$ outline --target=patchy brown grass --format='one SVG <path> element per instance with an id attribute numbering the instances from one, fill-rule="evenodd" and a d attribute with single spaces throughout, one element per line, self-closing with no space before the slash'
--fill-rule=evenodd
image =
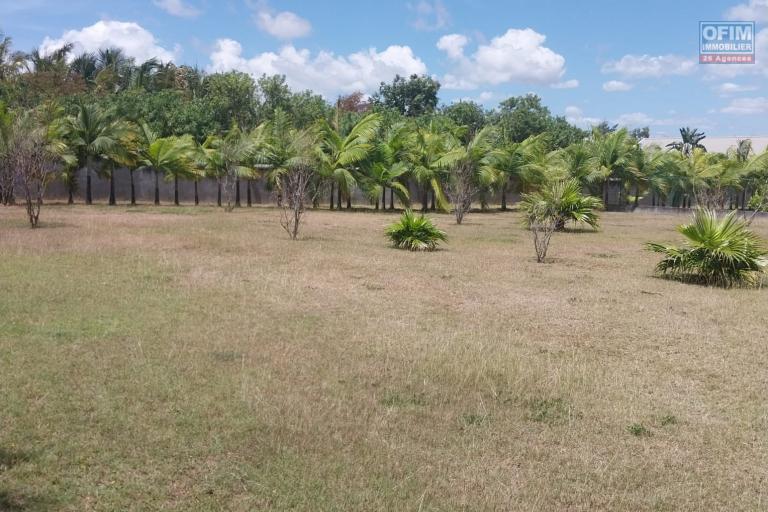
<path id="1" fill-rule="evenodd" d="M 768 309 L 766 290 L 722 290 L 680 284 L 651 276 L 657 257 L 642 248 L 647 240 L 679 240 L 672 228 L 684 218 L 634 214 L 604 214 L 603 231 L 555 234 L 550 251 L 552 263 L 536 264 L 531 242 L 515 214 L 471 214 L 460 227 L 448 216 L 434 216 L 450 238 L 445 250 L 419 255 L 387 247 L 382 231 L 394 215 L 319 211 L 309 213 L 301 241 L 288 241 L 273 209 L 243 209 L 228 215 L 215 209 L 46 207 L 39 231 L 27 229 L 22 209 L 0 209 L 0 510 L 283 510 L 759 510 L 768 504 L 768 362 L 765 325 Z M 755 228 L 768 236 L 764 221 Z"/>

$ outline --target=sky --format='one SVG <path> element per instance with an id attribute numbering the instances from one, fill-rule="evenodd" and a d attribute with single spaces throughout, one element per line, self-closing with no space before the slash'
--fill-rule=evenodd
<path id="1" fill-rule="evenodd" d="M 561 115 L 583 128 L 603 120 L 632 128 L 649 125 L 652 137 L 675 136 L 680 126 L 697 127 L 711 136 L 768 135 L 768 0 L 650 0 L 633 2 L 600 0 L 376 0 L 338 1 L 258 0 L 0 0 L 0 30 L 13 39 L 15 49 L 49 51 L 68 41 L 79 51 L 118 46 L 139 62 L 152 57 L 193 65 L 210 72 L 236 69 L 253 75 L 284 74 L 294 90 L 311 89 L 329 99 L 359 90 L 369 94 L 396 75 L 428 74 L 441 82 L 440 103 L 471 99 L 491 109 L 508 96 L 537 93 L 555 115 Z M 756 22 L 755 64 L 698 64 L 699 21 L 731 20 Z"/>

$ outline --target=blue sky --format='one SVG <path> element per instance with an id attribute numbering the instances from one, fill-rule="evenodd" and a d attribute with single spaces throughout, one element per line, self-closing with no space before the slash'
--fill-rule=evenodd
<path id="1" fill-rule="evenodd" d="M 50 49 L 66 41 L 75 42 L 81 50 L 118 45 L 140 61 L 152 56 L 194 65 L 210 71 L 237 69 L 254 74 L 284 73 L 295 89 L 311 88 L 329 98 L 358 89 L 370 94 L 381 80 L 390 80 L 395 74 L 428 73 L 442 82 L 441 102 L 471 99 L 492 107 L 507 96 L 537 92 L 553 112 L 583 126 L 603 120 L 632 127 L 649 125 L 653 136 L 674 135 L 681 125 L 703 128 L 710 135 L 768 135 L 768 90 L 768 0 L 619 2 L 603 0 L 573 1 L 392 0 L 388 1 L 172 0 L 99 1 L 83 0 L 0 0 L 0 28 L 13 38 L 15 49 Z M 756 64 L 698 65 L 698 21 L 723 19 L 756 21 Z"/>

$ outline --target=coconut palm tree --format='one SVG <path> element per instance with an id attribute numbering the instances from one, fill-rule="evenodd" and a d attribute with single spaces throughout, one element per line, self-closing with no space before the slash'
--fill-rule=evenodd
<path id="1" fill-rule="evenodd" d="M 409 170 L 410 152 L 413 147 L 411 139 L 413 134 L 406 123 L 398 122 L 391 126 L 385 133 L 364 165 L 366 171 L 363 179 L 364 189 L 371 200 L 375 202 L 375 209 L 379 210 L 379 197 L 381 201 L 382 210 L 386 209 L 386 189 L 390 188 L 390 209 L 394 209 L 394 196 L 397 195 L 401 204 L 407 205 L 409 201 L 409 192 L 403 181 Z"/>
<path id="2" fill-rule="evenodd" d="M 159 204 L 159 187 L 158 178 L 160 174 L 164 175 L 166 180 L 174 182 L 174 204 L 179 206 L 178 178 L 193 178 L 199 173 L 194 154 L 195 149 L 191 137 L 166 137 L 164 138 L 156 138 L 139 151 L 139 162 L 142 168 L 147 168 L 155 171 L 155 204 Z"/>
<path id="3" fill-rule="evenodd" d="M 381 122 L 381 115 L 374 113 L 366 116 L 354 125 L 346 136 L 342 134 L 328 123 L 323 121 L 320 128 L 321 138 L 319 146 L 320 168 L 321 176 L 331 184 L 331 194 L 334 186 L 338 188 L 338 200 L 337 205 L 340 210 L 342 195 L 347 201 L 347 208 L 351 209 L 351 193 L 357 185 L 357 180 L 355 176 L 359 171 L 358 166 L 370 153 L 374 148 L 374 140 Z"/>
<path id="4" fill-rule="evenodd" d="M 447 150 L 449 134 L 434 120 L 430 120 L 429 122 L 416 128 L 413 140 L 413 148 L 410 153 L 411 163 L 411 173 L 422 193 L 422 212 L 426 212 L 428 207 L 428 200 L 429 192 L 432 191 L 433 204 L 442 210 L 448 211 L 450 206 L 443 189 L 443 181 L 446 170 L 437 163 Z M 456 136 L 450 133 L 451 138 Z"/>
<path id="5" fill-rule="evenodd" d="M 634 148 L 635 141 L 629 134 L 626 128 L 603 134 L 598 130 L 593 130 L 592 139 L 592 144 L 597 166 L 591 180 L 596 183 L 601 182 L 603 203 L 608 204 L 609 181 L 614 180 L 624 182 L 627 176 L 625 171 Z"/>
<path id="6" fill-rule="evenodd" d="M 235 125 L 224 137 L 216 136 L 209 137 L 203 145 L 205 149 L 208 170 L 217 180 L 219 188 L 219 205 L 221 205 L 222 188 L 226 201 L 226 210 L 230 211 L 234 208 L 240 206 L 240 178 L 249 178 L 254 175 L 253 160 L 257 147 L 253 135 L 244 133 Z"/>
<path id="7" fill-rule="evenodd" d="M 663 151 L 657 146 L 652 146 L 648 148 L 643 148 L 638 145 L 634 147 L 632 152 L 628 159 L 626 168 L 634 185 L 634 208 L 638 208 L 640 195 L 649 190 L 652 195 L 652 205 L 656 206 L 656 200 L 668 191 L 668 175 L 675 170 L 675 165 L 668 152 Z"/>
<path id="8" fill-rule="evenodd" d="M 66 139 L 77 158 L 79 168 L 86 168 L 86 204 L 92 204 L 91 176 L 92 172 L 100 170 L 102 164 L 111 157 L 120 154 L 122 150 L 121 144 L 125 139 L 126 133 L 130 130 L 130 126 L 124 121 L 115 120 L 111 111 L 102 110 L 92 104 L 80 102 L 77 107 L 77 113 L 66 120 L 64 127 Z"/>
<path id="9" fill-rule="evenodd" d="M 479 131 L 465 143 L 453 136 L 448 137 L 448 149 L 434 164 L 439 168 L 448 170 L 449 194 L 454 210 L 457 224 L 461 224 L 464 216 L 470 209 L 473 195 L 480 187 L 491 187 L 498 181 L 500 176 L 499 165 L 503 162 L 506 155 L 504 151 L 497 148 L 498 132 L 491 126 L 486 126 Z"/>

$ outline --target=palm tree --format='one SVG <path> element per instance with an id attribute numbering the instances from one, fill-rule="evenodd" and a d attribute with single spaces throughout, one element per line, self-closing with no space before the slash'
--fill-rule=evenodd
<path id="1" fill-rule="evenodd" d="M 381 198 L 381 209 L 386 210 L 386 189 L 390 188 L 390 209 L 394 209 L 394 196 L 397 195 L 402 205 L 407 205 L 409 201 L 409 191 L 402 181 L 409 171 L 408 163 L 410 159 L 412 133 L 406 123 L 400 121 L 390 127 L 376 146 L 374 151 L 365 166 L 364 187 L 369 198 L 375 202 L 375 209 L 379 210 L 379 198 Z"/>
<path id="2" fill-rule="evenodd" d="M 434 120 L 430 120 L 426 125 L 416 127 L 413 143 L 413 148 L 410 153 L 412 175 L 422 192 L 422 212 L 427 212 L 429 191 L 432 191 L 433 204 L 442 210 L 446 211 L 450 209 L 449 203 L 445 195 L 442 182 L 446 170 L 437 163 L 448 149 L 448 133 L 442 129 Z"/>
<path id="3" fill-rule="evenodd" d="M 656 199 L 668 191 L 668 176 L 674 169 L 675 165 L 668 153 L 655 146 L 644 149 L 639 146 L 634 147 L 627 163 L 627 170 L 634 184 L 634 208 L 638 208 L 640 195 L 645 191 L 650 191 L 652 195 L 652 205 L 656 206 Z"/>
<path id="4" fill-rule="evenodd" d="M 513 143 L 501 148 L 502 154 L 497 165 L 499 172 L 498 180 L 501 191 L 501 210 L 507 210 L 507 195 L 511 182 L 516 182 L 517 189 L 521 191 L 529 191 L 543 181 L 543 177 L 547 170 L 552 166 L 551 161 L 554 154 L 547 152 L 546 147 L 545 134 L 528 137 L 523 142 Z"/>
<path id="5" fill-rule="evenodd" d="M 567 222 L 584 223 L 597 230 L 599 218 L 595 210 L 604 208 L 599 198 L 583 194 L 580 182 L 574 178 L 564 180 L 558 180 L 547 183 L 534 193 L 524 195 L 521 207 L 527 214 L 526 219 L 533 218 L 531 214 L 537 209 L 541 209 L 542 205 L 546 205 L 545 210 L 551 212 L 555 219 L 554 230 L 564 232 Z"/>
<path id="6" fill-rule="evenodd" d="M 759 284 L 768 265 L 768 252 L 763 241 L 755 234 L 748 229 L 748 224 L 736 218 L 736 211 L 731 212 L 723 218 L 719 218 L 713 210 L 697 209 L 690 224 L 679 226 L 678 231 L 686 237 L 686 244 L 682 247 L 678 247 L 655 243 L 647 243 L 647 249 L 665 255 L 656 268 L 657 272 L 679 280 L 714 286 L 730 287 L 735 286 L 750 286 Z"/>
<path id="7" fill-rule="evenodd" d="M 680 128 L 681 141 L 674 141 L 666 146 L 672 149 L 676 150 L 687 156 L 695 149 L 699 149 L 706 151 L 705 146 L 700 142 L 707 137 L 704 133 L 695 128 L 685 127 Z"/>
<path id="8" fill-rule="evenodd" d="M 174 180 L 174 204 L 179 206 L 178 182 L 179 178 L 193 178 L 197 175 L 198 171 L 194 157 L 194 146 L 191 137 L 168 137 L 164 138 L 156 138 L 140 150 L 139 162 L 142 167 L 152 169 L 155 173 L 155 204 L 159 204 L 159 189 L 158 176 L 162 173 L 168 181 Z"/>
<path id="9" fill-rule="evenodd" d="M 75 57 L 70 64 L 71 71 L 82 77 L 86 84 L 93 85 L 95 81 L 98 70 L 98 63 L 96 55 L 90 52 L 84 52 Z"/>
<path id="10" fill-rule="evenodd" d="M 342 136 L 339 131 L 326 122 L 321 123 L 321 141 L 319 146 L 320 168 L 321 175 L 331 184 L 331 195 L 335 184 L 338 189 L 338 207 L 340 210 L 342 196 L 347 198 L 347 208 L 351 209 L 351 194 L 357 184 L 355 174 L 359 172 L 357 166 L 365 159 L 373 149 L 373 140 L 377 133 L 381 120 L 381 115 L 374 113 L 366 116 L 354 125 L 346 136 Z"/>
<path id="11" fill-rule="evenodd" d="M 121 144 L 129 128 L 127 123 L 115 120 L 110 111 L 102 110 L 93 105 L 82 102 L 77 105 L 77 114 L 68 118 L 65 124 L 66 139 L 77 158 L 79 168 L 86 168 L 86 204 L 92 205 L 91 172 L 97 170 L 105 160 L 122 152 Z"/>
<path id="12" fill-rule="evenodd" d="M 609 181 L 614 180 L 624 182 L 626 168 L 635 143 L 634 139 L 630 137 L 626 128 L 604 134 L 597 130 L 593 130 L 592 143 L 597 165 L 592 181 L 603 183 L 602 197 L 604 205 L 608 203 Z"/>
<path id="13" fill-rule="evenodd" d="M 214 136 L 209 137 L 204 144 L 206 154 L 205 158 L 209 172 L 216 178 L 219 188 L 219 197 L 218 202 L 221 206 L 222 186 L 226 201 L 226 210 L 230 211 L 235 207 L 240 207 L 240 181 L 242 177 L 249 178 L 253 176 L 254 171 L 251 164 L 257 148 L 253 136 L 245 134 L 235 125 L 224 137 Z"/>
<path id="14" fill-rule="evenodd" d="M 498 138 L 496 130 L 491 126 L 486 126 L 479 131 L 465 143 L 453 136 L 449 136 L 448 149 L 435 163 L 437 167 L 447 169 L 449 174 L 449 195 L 452 202 L 457 223 L 461 225 L 465 213 L 469 211 L 474 192 L 481 187 L 491 187 L 500 177 L 499 164 L 503 162 L 506 155 L 502 150 L 497 149 L 496 144 Z"/>
<path id="15" fill-rule="evenodd" d="M 5 82 L 17 74 L 24 64 L 25 56 L 23 52 L 16 52 L 12 51 L 12 39 L 0 32 L 0 82 Z"/>

